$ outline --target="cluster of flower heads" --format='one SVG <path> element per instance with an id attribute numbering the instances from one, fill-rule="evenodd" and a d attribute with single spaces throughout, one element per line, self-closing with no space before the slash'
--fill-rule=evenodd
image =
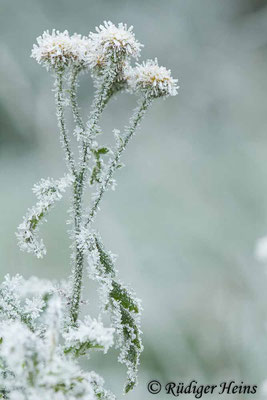
<path id="1" fill-rule="evenodd" d="M 56 287 L 50 282 L 32 278 L 27 281 L 18 275 L 12 278 L 7 275 L 0 287 L 0 398 L 12 400 L 48 400 L 74 400 L 78 398 L 82 400 L 93 400 L 102 399 L 114 400 L 114 396 L 103 388 L 104 380 L 94 372 L 83 372 L 77 363 L 76 356 L 87 353 L 94 348 L 106 351 L 112 343 L 113 328 L 104 328 L 102 322 L 88 318 L 83 322 L 79 321 L 77 328 L 69 328 L 66 323 L 65 315 L 67 315 L 68 299 L 66 286 Z M 83 349 L 82 353 L 77 354 L 77 349 Z"/>
<path id="2" fill-rule="evenodd" d="M 93 75 L 103 75 L 104 72 L 111 68 L 117 71 L 117 80 L 124 80 L 131 91 L 142 91 L 153 97 L 163 97 L 176 95 L 178 89 L 177 80 L 172 78 L 170 71 L 165 68 L 159 66 L 157 60 L 148 60 L 142 64 L 138 64 L 133 69 L 130 65 L 131 58 L 138 59 L 143 45 L 138 42 L 135 37 L 132 26 L 128 28 L 126 24 L 120 23 L 116 26 L 111 21 L 105 22 L 97 28 L 95 33 L 90 32 L 88 36 L 82 36 L 78 34 L 69 35 L 68 31 L 61 32 L 53 30 L 51 34 L 46 30 L 41 37 L 37 37 L 37 45 L 35 44 L 32 51 L 32 56 L 39 63 L 43 65 L 48 69 L 63 69 L 69 66 L 74 66 L 81 70 L 91 68 Z"/>

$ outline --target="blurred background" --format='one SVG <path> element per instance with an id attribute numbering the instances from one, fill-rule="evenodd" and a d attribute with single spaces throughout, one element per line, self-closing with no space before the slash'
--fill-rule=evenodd
<path id="1" fill-rule="evenodd" d="M 117 173 L 118 190 L 106 194 L 96 222 L 108 248 L 119 255 L 118 264 L 122 280 L 133 287 L 143 302 L 143 328 L 145 349 L 141 360 L 139 385 L 128 399 L 152 399 L 146 388 L 148 380 L 187 382 L 194 379 L 201 383 L 217 384 L 226 380 L 260 385 L 267 376 L 267 279 L 264 267 L 254 260 L 254 246 L 257 239 L 267 232 L 267 0 L 100 0 L 0 0 L 0 179 L 1 185 L 0 208 L 0 250 L 1 280 L 6 273 L 53 278 L 68 277 L 70 272 L 69 255 L 69 241 L 66 231 L 65 217 L 69 205 L 67 196 L 50 214 L 41 231 L 48 249 L 47 257 L 40 261 L 19 251 L 14 233 L 27 208 L 36 202 L 30 188 L 42 177 L 59 178 L 65 171 L 55 117 L 51 76 L 30 57 L 31 46 L 44 30 L 53 28 L 86 34 L 104 20 L 133 24 L 137 39 L 144 43 L 143 59 L 158 57 L 159 63 L 171 68 L 173 76 L 179 78 L 181 88 L 177 97 L 155 102 L 123 159 L 127 167 Z M 106 356 L 97 353 L 87 364 L 105 376 L 107 385 L 120 397 L 125 374 L 124 366 L 114 364 L 117 355 L 115 351 Z M 124 127 L 136 101 L 134 97 L 124 93 L 110 103 L 100 123 L 109 137 L 112 129 Z M 87 75 L 82 77 L 79 93 L 84 116 L 88 114 L 93 88 L 91 78 Z M 85 294 L 89 296 L 91 311 L 97 315 L 97 298 L 95 285 L 86 281 Z M 155 398 L 162 399 L 166 397 L 163 392 Z M 262 398 L 259 393 L 252 398 Z"/>

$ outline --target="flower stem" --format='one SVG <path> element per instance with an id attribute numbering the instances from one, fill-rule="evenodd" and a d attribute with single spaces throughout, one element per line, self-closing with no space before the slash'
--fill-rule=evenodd
<path id="1" fill-rule="evenodd" d="M 111 67 L 111 70 L 107 70 L 103 77 L 102 83 L 97 91 L 92 105 L 92 110 L 89 119 L 87 123 L 87 132 L 88 138 L 84 141 L 83 146 L 83 154 L 80 172 L 80 176 L 82 181 L 83 181 L 88 162 L 88 158 L 89 152 L 92 148 L 92 142 L 95 136 L 98 122 L 103 111 L 113 93 L 112 88 L 116 75 Z"/>
<path id="2" fill-rule="evenodd" d="M 144 97 L 140 102 L 139 106 L 135 109 L 132 117 L 130 121 L 130 125 L 125 129 L 125 133 L 124 137 L 122 141 L 110 162 L 107 172 L 99 187 L 98 193 L 89 212 L 89 216 L 85 225 L 86 227 L 92 222 L 97 211 L 103 195 L 107 189 L 113 175 L 119 164 L 120 159 L 121 155 L 125 149 L 132 136 L 133 136 L 145 113 L 152 101 L 152 99 L 148 97 Z"/>
<path id="3" fill-rule="evenodd" d="M 56 79 L 55 83 L 56 91 L 56 96 L 55 94 L 57 112 L 58 124 L 60 131 L 61 139 L 64 150 L 65 150 L 67 166 L 74 175 L 76 175 L 76 168 L 73 155 L 70 148 L 70 143 L 66 127 L 64 115 L 63 98 L 63 71 L 58 71 L 56 74 Z"/>
<path id="4" fill-rule="evenodd" d="M 79 171 L 75 176 L 75 180 L 73 188 L 74 198 L 74 207 L 75 251 L 75 263 L 73 273 L 73 286 L 70 313 L 72 324 L 75 324 L 78 318 L 80 305 L 82 285 L 83 269 L 83 250 L 79 248 L 79 244 L 77 238 L 80 232 L 81 225 L 82 205 L 82 200 L 84 188 L 85 174 L 88 164 L 88 159 L 89 153 L 92 149 L 91 147 L 92 141 L 95 135 L 95 131 L 100 117 L 108 101 L 112 94 L 111 90 L 114 79 L 113 75 L 109 73 L 104 76 L 102 84 L 96 94 L 93 104 L 88 124 L 86 129 L 79 112 L 79 108 L 77 102 L 77 97 L 76 93 L 77 89 L 77 76 L 79 71 L 75 70 L 74 69 L 71 80 L 71 91 L 70 95 L 74 120 L 81 129 L 84 137 L 82 149 L 83 150 L 82 159 Z"/>
<path id="5" fill-rule="evenodd" d="M 80 231 L 81 222 L 82 202 L 82 191 L 80 187 L 80 182 L 79 177 L 77 175 L 73 186 L 74 206 L 74 224 L 75 244 L 74 242 L 75 250 L 75 263 L 73 273 L 73 283 L 71 303 L 70 311 L 71 321 L 74 326 L 77 320 L 79 312 L 79 308 L 81 296 L 82 283 L 83 269 L 83 251 L 79 247 L 77 239 L 76 239 Z"/>
<path id="6" fill-rule="evenodd" d="M 73 68 L 71 76 L 70 85 L 70 97 L 72 109 L 74 120 L 75 122 L 82 131 L 85 132 L 85 125 L 80 114 L 77 98 L 77 78 L 80 71 L 81 70 L 77 68 Z"/>

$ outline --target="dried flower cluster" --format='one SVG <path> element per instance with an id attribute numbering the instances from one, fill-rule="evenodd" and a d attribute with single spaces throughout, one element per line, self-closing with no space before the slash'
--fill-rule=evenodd
<path id="1" fill-rule="evenodd" d="M 121 74 L 120 78 L 125 80 L 133 91 L 140 89 L 149 93 L 153 97 L 166 96 L 170 95 L 174 97 L 177 93 L 177 80 L 172 78 L 170 71 L 164 67 L 160 67 L 157 60 L 148 60 L 142 64 L 137 64 L 135 68 L 130 67 L 131 58 L 139 59 L 142 46 L 135 38 L 132 26 L 128 28 L 126 24 L 119 23 L 118 27 L 109 21 L 105 21 L 104 24 L 96 28 L 96 33 L 90 32 L 88 36 L 82 36 L 78 34 L 69 35 L 68 31 L 61 32 L 53 30 L 51 34 L 46 30 L 41 37 L 37 37 L 37 45 L 35 44 L 32 51 L 32 56 L 39 63 L 50 69 L 63 69 L 69 66 L 73 66 L 79 69 L 90 68 L 93 73 L 103 74 L 106 69 L 115 69 L 118 75 Z"/>
<path id="2" fill-rule="evenodd" d="M 53 30 L 51 34 L 47 31 L 37 39 L 32 51 L 32 57 L 50 71 L 55 78 L 55 92 L 56 112 L 68 173 L 61 179 L 44 179 L 33 188 L 38 203 L 29 210 L 18 228 L 17 237 L 21 250 L 33 253 L 39 258 L 46 254 L 44 243 L 37 235 L 39 227 L 52 207 L 60 200 L 68 187 L 72 187 L 73 199 L 70 211 L 72 227 L 70 231 L 70 239 L 72 243 L 72 275 L 67 283 L 53 283 L 32 278 L 26 282 L 21 276 L 6 277 L 0 288 L 0 398 L 12 400 L 70 400 L 79 399 L 94 400 L 99 399 L 113 400 L 114 396 L 103 388 L 103 379 L 94 372 L 84 372 L 78 364 L 79 357 L 88 356 L 92 350 L 102 350 L 105 354 L 113 345 L 120 350 L 118 360 L 127 367 L 126 393 L 137 384 L 137 371 L 142 350 L 140 323 L 141 306 L 133 291 L 129 289 L 120 281 L 115 265 L 115 256 L 105 249 L 99 233 L 95 230 L 93 223 L 101 201 L 106 191 L 115 187 L 114 173 L 122 166 L 121 157 L 153 99 L 177 95 L 177 80 L 172 78 L 169 70 L 159 66 L 157 60 L 131 66 L 131 60 L 139 57 L 142 46 L 136 39 L 132 29 L 121 23 L 117 27 L 109 21 L 105 23 L 87 36 Z M 110 98 L 123 89 L 138 95 L 137 105 L 123 133 L 114 128 L 114 147 L 99 146 L 97 138 L 101 131 L 99 120 Z M 98 282 L 101 307 L 99 316 L 96 320 L 87 315 L 81 318 L 84 266 L 87 266 L 88 277 Z M 90 71 L 96 87 L 93 103 L 87 121 L 83 122 L 77 100 L 78 77 L 81 71 Z M 74 157 L 65 118 L 66 108 L 70 105 L 75 125 L 73 134 L 78 140 L 79 160 Z M 84 207 L 84 191 L 87 186 L 92 189 L 91 202 L 88 208 Z M 111 327 L 104 327 L 102 321 L 103 312 L 110 315 Z"/>
<path id="3" fill-rule="evenodd" d="M 137 64 L 136 68 L 129 69 L 128 78 L 129 86 L 134 92 L 139 90 L 152 97 L 160 97 L 169 95 L 174 96 L 176 95 L 178 90 L 177 85 L 178 80 L 171 77 L 171 71 L 162 66 L 159 66 L 157 59 L 153 60 L 148 60 L 142 64 Z"/>
<path id="4" fill-rule="evenodd" d="M 91 63 L 92 68 L 103 68 L 111 62 L 113 62 L 118 65 L 124 61 L 129 61 L 132 57 L 136 59 L 139 58 L 142 45 L 135 39 L 132 25 L 128 30 L 126 24 L 120 23 L 117 28 L 113 23 L 104 21 L 104 25 L 96 28 L 97 33 L 90 33 L 89 38 L 92 50 Z"/>
<path id="5" fill-rule="evenodd" d="M 36 59 L 37 62 L 44 65 L 47 69 L 52 68 L 61 68 L 72 64 L 81 67 L 86 67 L 89 65 L 90 43 L 87 38 L 77 34 L 70 36 L 67 30 L 62 33 L 53 29 L 51 35 L 48 30 L 44 32 L 43 35 L 37 38 L 37 46 L 35 43 L 32 52 L 32 57 Z"/>

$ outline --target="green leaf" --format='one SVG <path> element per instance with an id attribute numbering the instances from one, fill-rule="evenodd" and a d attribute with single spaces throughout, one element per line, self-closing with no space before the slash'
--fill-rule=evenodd
<path id="1" fill-rule="evenodd" d="M 109 149 L 105 147 L 101 147 L 103 148 L 99 148 L 97 151 L 98 154 L 107 154 L 109 151 Z"/>
<path id="2" fill-rule="evenodd" d="M 109 151 L 109 149 L 105 147 L 103 147 L 92 151 L 98 161 L 100 159 L 100 155 L 102 155 L 103 153 L 103 155 L 108 153 Z"/>
<path id="3" fill-rule="evenodd" d="M 136 303 L 132 298 L 125 288 L 123 288 L 121 284 L 116 282 L 113 279 L 112 284 L 112 289 L 110 293 L 110 296 L 115 300 L 119 301 L 122 306 L 130 311 L 134 311 L 136 313 L 140 312 Z"/>
<path id="4" fill-rule="evenodd" d="M 110 277 L 115 277 L 115 271 L 114 266 L 112 260 L 110 256 L 107 252 L 105 252 L 100 242 L 96 236 L 95 240 L 96 246 L 99 253 L 100 258 L 100 262 L 104 269 L 105 273 L 106 274 L 112 276 Z"/>
<path id="5" fill-rule="evenodd" d="M 142 344 L 140 336 L 141 332 L 139 328 L 139 316 L 140 312 L 137 301 L 134 298 L 131 292 L 120 283 L 116 281 L 116 271 L 111 257 L 108 252 L 106 252 L 100 239 L 96 235 L 95 237 L 96 248 L 98 249 L 100 265 L 99 270 L 100 277 L 112 279 L 112 285 L 109 294 L 110 301 L 106 305 L 106 310 L 112 312 L 117 311 L 117 307 L 119 307 L 120 321 L 119 328 L 123 339 L 121 344 L 124 355 L 123 356 L 123 361 L 130 370 L 137 372 L 137 368 L 139 361 L 140 354 L 142 350 Z M 136 385 L 136 377 L 128 377 L 125 389 L 126 394 Z"/>
<path id="6" fill-rule="evenodd" d="M 67 354 L 74 353 L 72 354 L 76 357 L 78 357 L 86 355 L 87 351 L 91 349 L 103 349 L 103 346 L 95 344 L 89 341 L 88 342 L 80 343 L 80 346 L 73 346 L 67 347 L 64 349 L 64 353 Z"/>

